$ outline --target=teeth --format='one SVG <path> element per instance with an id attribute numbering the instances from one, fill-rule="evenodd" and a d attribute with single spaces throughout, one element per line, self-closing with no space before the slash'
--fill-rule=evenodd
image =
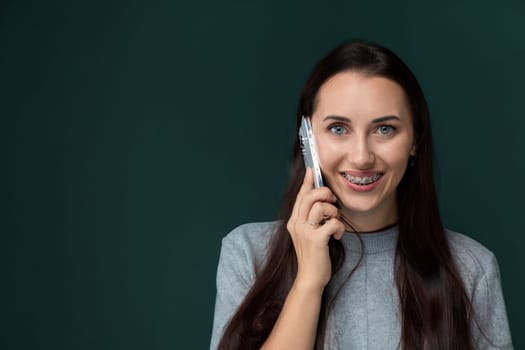
<path id="1" fill-rule="evenodd" d="M 368 177 L 360 177 L 354 176 L 344 173 L 343 172 L 343 176 L 349 181 L 354 184 L 361 185 L 368 185 L 378 180 L 383 174 L 381 173 Z"/>

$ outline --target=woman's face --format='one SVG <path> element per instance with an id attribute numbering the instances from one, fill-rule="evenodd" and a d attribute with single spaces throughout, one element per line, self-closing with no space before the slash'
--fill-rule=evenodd
<path id="1" fill-rule="evenodd" d="M 361 73 L 351 71 L 339 73 L 324 83 L 319 90 L 315 111 L 312 116 L 312 126 L 316 139 L 320 163 L 324 180 L 341 202 L 343 214 L 361 230 L 373 230 L 397 222 L 396 189 L 403 176 L 408 163 L 409 156 L 415 154 L 414 138 L 411 115 L 407 99 L 403 89 L 396 83 L 386 78 L 375 76 L 367 76 Z"/>

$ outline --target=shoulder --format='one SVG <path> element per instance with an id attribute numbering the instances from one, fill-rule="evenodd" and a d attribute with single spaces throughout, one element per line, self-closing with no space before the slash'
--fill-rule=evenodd
<path id="1" fill-rule="evenodd" d="M 471 260 L 472 263 L 476 263 L 482 265 L 487 261 L 494 259 L 494 254 L 486 247 L 477 241 L 472 238 L 460 233 L 451 230 L 445 229 L 453 254 L 456 254 L 458 258 L 462 258 L 464 259 Z"/>
<path id="2" fill-rule="evenodd" d="M 241 225 L 235 228 L 224 237 L 222 241 L 223 245 L 239 248 L 243 248 L 254 252 L 258 251 L 265 250 L 269 241 L 278 228 L 280 223 L 279 221 L 273 221 L 271 222 L 267 222 L 249 223 Z"/>
<path id="3" fill-rule="evenodd" d="M 268 244 L 273 235 L 278 229 L 280 222 L 247 223 L 235 228 L 223 238 L 217 270 L 216 283 L 217 290 L 211 344 L 209 349 L 215 349 L 228 322 L 248 293 L 265 259 Z"/>
<path id="4" fill-rule="evenodd" d="M 464 282 L 465 287 L 472 304 L 477 325 L 473 330 L 473 337 L 476 343 L 475 349 L 490 349 L 495 348 L 512 349 L 512 343 L 501 284 L 500 272 L 495 255 L 483 245 L 473 239 L 459 233 L 446 230 L 448 236 L 452 253 Z"/>
<path id="5" fill-rule="evenodd" d="M 222 241 L 221 256 L 229 255 L 237 257 L 237 260 L 241 260 L 257 267 L 261 266 L 265 259 L 268 248 L 268 244 L 280 225 L 280 221 L 267 222 L 249 223 L 241 225 L 235 228 L 224 237 Z"/>
<path id="6" fill-rule="evenodd" d="M 248 223 L 240 225 L 235 228 L 224 237 L 222 241 L 230 241 L 243 242 L 249 244 L 256 244 L 262 240 L 268 240 L 276 230 L 281 222 L 277 221 L 272 221 L 270 222 L 264 222 Z"/>
<path id="7" fill-rule="evenodd" d="M 467 289 L 475 288 L 480 281 L 490 276 L 494 276 L 499 278 L 499 271 L 495 255 L 486 247 L 477 241 L 461 233 L 450 230 L 445 230 L 448 238 L 452 254 L 466 285 Z"/>

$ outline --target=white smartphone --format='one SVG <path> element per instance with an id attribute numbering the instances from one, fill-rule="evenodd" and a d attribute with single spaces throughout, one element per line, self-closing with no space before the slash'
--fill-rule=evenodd
<path id="1" fill-rule="evenodd" d="M 302 116 L 301 125 L 299 131 L 299 139 L 301 146 L 302 151 L 305 164 L 305 167 L 309 167 L 313 169 L 314 175 L 314 183 L 316 188 L 323 186 L 323 182 L 322 178 L 321 171 L 319 164 L 318 155 L 314 136 L 312 130 L 312 126 L 310 118 Z"/>

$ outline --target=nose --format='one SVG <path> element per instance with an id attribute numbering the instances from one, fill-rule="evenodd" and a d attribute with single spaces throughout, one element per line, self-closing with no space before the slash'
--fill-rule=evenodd
<path id="1" fill-rule="evenodd" d="M 350 160 L 355 169 L 363 170 L 372 168 L 375 160 L 375 156 L 373 150 L 370 146 L 366 137 L 358 137 L 352 144 L 352 148 L 348 152 Z"/>

